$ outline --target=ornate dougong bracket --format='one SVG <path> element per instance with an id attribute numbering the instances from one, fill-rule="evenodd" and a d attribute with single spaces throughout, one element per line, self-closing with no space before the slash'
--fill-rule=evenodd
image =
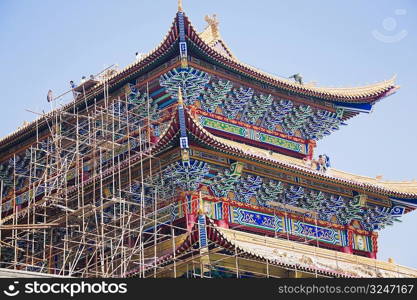
<path id="1" fill-rule="evenodd" d="M 240 162 L 235 162 L 233 163 L 232 163 L 230 168 L 232 177 L 233 176 L 237 176 L 240 177 L 242 173 L 244 164 Z"/>
<path id="2" fill-rule="evenodd" d="M 361 207 L 366 207 L 367 197 L 368 196 L 364 194 L 360 194 L 354 197 L 354 198 L 357 202 L 360 208 Z"/>
<path id="3" fill-rule="evenodd" d="M 214 195 L 218 197 L 227 197 L 228 192 L 233 191 L 235 187 L 235 185 L 239 180 L 242 174 L 244 164 L 240 162 L 236 162 L 232 163 L 229 170 L 225 170 L 224 173 L 218 173 L 216 177 L 213 180 L 210 188 Z"/>
<path id="4" fill-rule="evenodd" d="M 178 111 L 180 127 L 180 143 L 181 155 L 183 166 L 189 166 L 190 164 L 189 146 L 187 133 L 186 130 L 185 116 L 183 99 L 182 94 L 181 87 L 178 87 Z"/>
<path id="5" fill-rule="evenodd" d="M 315 140 L 310 140 L 312 139 L 308 140 L 308 153 L 307 158 L 308 160 L 312 160 L 314 155 L 314 150 L 316 146 L 317 145 Z"/>

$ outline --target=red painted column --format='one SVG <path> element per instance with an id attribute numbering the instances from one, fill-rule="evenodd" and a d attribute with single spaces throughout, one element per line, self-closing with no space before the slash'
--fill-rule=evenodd
<path id="1" fill-rule="evenodd" d="M 223 228 L 229 228 L 229 222 L 230 206 L 228 202 L 224 201 L 223 200 L 222 207 L 222 216 L 224 223 L 225 221 L 225 227 Z M 226 198 L 225 200 L 227 200 Z"/>
<path id="2" fill-rule="evenodd" d="M 197 215 L 199 208 L 199 195 L 197 194 L 193 194 L 191 197 L 191 211 L 188 213 Z"/>
<path id="3" fill-rule="evenodd" d="M 341 252 L 349 254 L 353 254 L 353 251 L 352 246 L 344 246 L 346 247 L 341 247 L 340 250 Z"/>
<path id="4" fill-rule="evenodd" d="M 194 227 L 197 216 L 196 214 L 188 214 L 186 215 L 187 231 L 192 231 L 190 230 Z"/>
<path id="5" fill-rule="evenodd" d="M 229 228 L 229 207 L 228 203 L 223 200 L 225 199 L 222 199 L 222 215 L 221 219 L 217 220 L 215 220 L 215 224 L 220 227 L 223 228 Z"/>
<path id="6" fill-rule="evenodd" d="M 307 156 L 309 160 L 312 160 L 313 158 L 314 153 L 314 149 L 316 146 L 316 142 L 313 140 L 308 140 L 308 156 Z"/>
<path id="7" fill-rule="evenodd" d="M 370 252 L 368 257 L 371 258 L 375 259 L 377 258 L 378 246 L 377 237 L 378 239 L 378 233 L 374 232 L 373 231 L 371 235 L 372 247 L 372 252 Z"/>
<path id="8" fill-rule="evenodd" d="M 199 200 L 198 195 L 192 194 L 188 201 L 187 197 L 185 192 L 183 195 L 184 203 L 186 211 L 186 216 L 187 230 L 190 231 L 194 226 L 197 219 L 198 212 Z M 187 202 L 187 201 L 191 202 L 189 206 Z"/>
<path id="9" fill-rule="evenodd" d="M 159 138 L 159 137 L 152 135 L 150 139 L 151 143 L 153 143 L 153 144 L 158 142 Z"/>

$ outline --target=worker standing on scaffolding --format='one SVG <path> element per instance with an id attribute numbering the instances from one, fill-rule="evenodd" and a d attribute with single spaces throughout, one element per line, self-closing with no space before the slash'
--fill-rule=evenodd
<path id="1" fill-rule="evenodd" d="M 53 100 L 53 93 L 51 89 L 50 88 L 47 94 L 47 100 L 48 102 L 52 102 Z"/>
<path id="2" fill-rule="evenodd" d="M 138 52 L 136 52 L 135 55 L 136 61 L 138 61 L 142 58 L 142 54 Z"/>

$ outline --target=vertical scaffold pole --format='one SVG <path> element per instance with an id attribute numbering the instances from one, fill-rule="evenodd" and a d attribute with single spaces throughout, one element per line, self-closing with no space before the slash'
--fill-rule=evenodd
<path id="1" fill-rule="evenodd" d="M 0 225 L 1 227 L 3 223 L 2 220 L 2 216 L 3 210 L 2 212 L 3 206 L 3 180 L 0 180 Z M 0 260 L 1 262 L 2 254 L 2 243 L 0 242 Z M 0 228 L 0 240 L 1 242 L 2 240 L 2 231 Z"/>
<path id="2" fill-rule="evenodd" d="M 175 237 L 174 228 L 175 227 L 171 226 L 172 243 L 173 258 L 174 272 L 174 278 L 177 278 L 176 260 L 175 241 Z"/>

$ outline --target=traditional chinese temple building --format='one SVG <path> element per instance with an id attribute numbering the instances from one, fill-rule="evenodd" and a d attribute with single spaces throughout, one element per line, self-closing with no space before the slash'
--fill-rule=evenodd
<path id="1" fill-rule="evenodd" d="M 0 140 L 0 268 L 79 277 L 417 277 L 417 270 L 378 260 L 378 233 L 417 206 L 417 182 L 390 182 L 348 173 L 331 168 L 327 156 L 318 156 L 314 151 L 317 141 L 346 125 L 349 119 L 371 110 L 376 103 L 399 90 L 394 78 L 371 85 L 352 88 L 327 88 L 267 74 L 242 62 L 235 57 L 221 36 L 216 17 L 206 17 L 208 25 L 203 32 L 198 32 L 180 7 L 166 36 L 159 46 L 122 70 L 110 69 L 73 89 L 74 100 L 40 117 Z"/>

